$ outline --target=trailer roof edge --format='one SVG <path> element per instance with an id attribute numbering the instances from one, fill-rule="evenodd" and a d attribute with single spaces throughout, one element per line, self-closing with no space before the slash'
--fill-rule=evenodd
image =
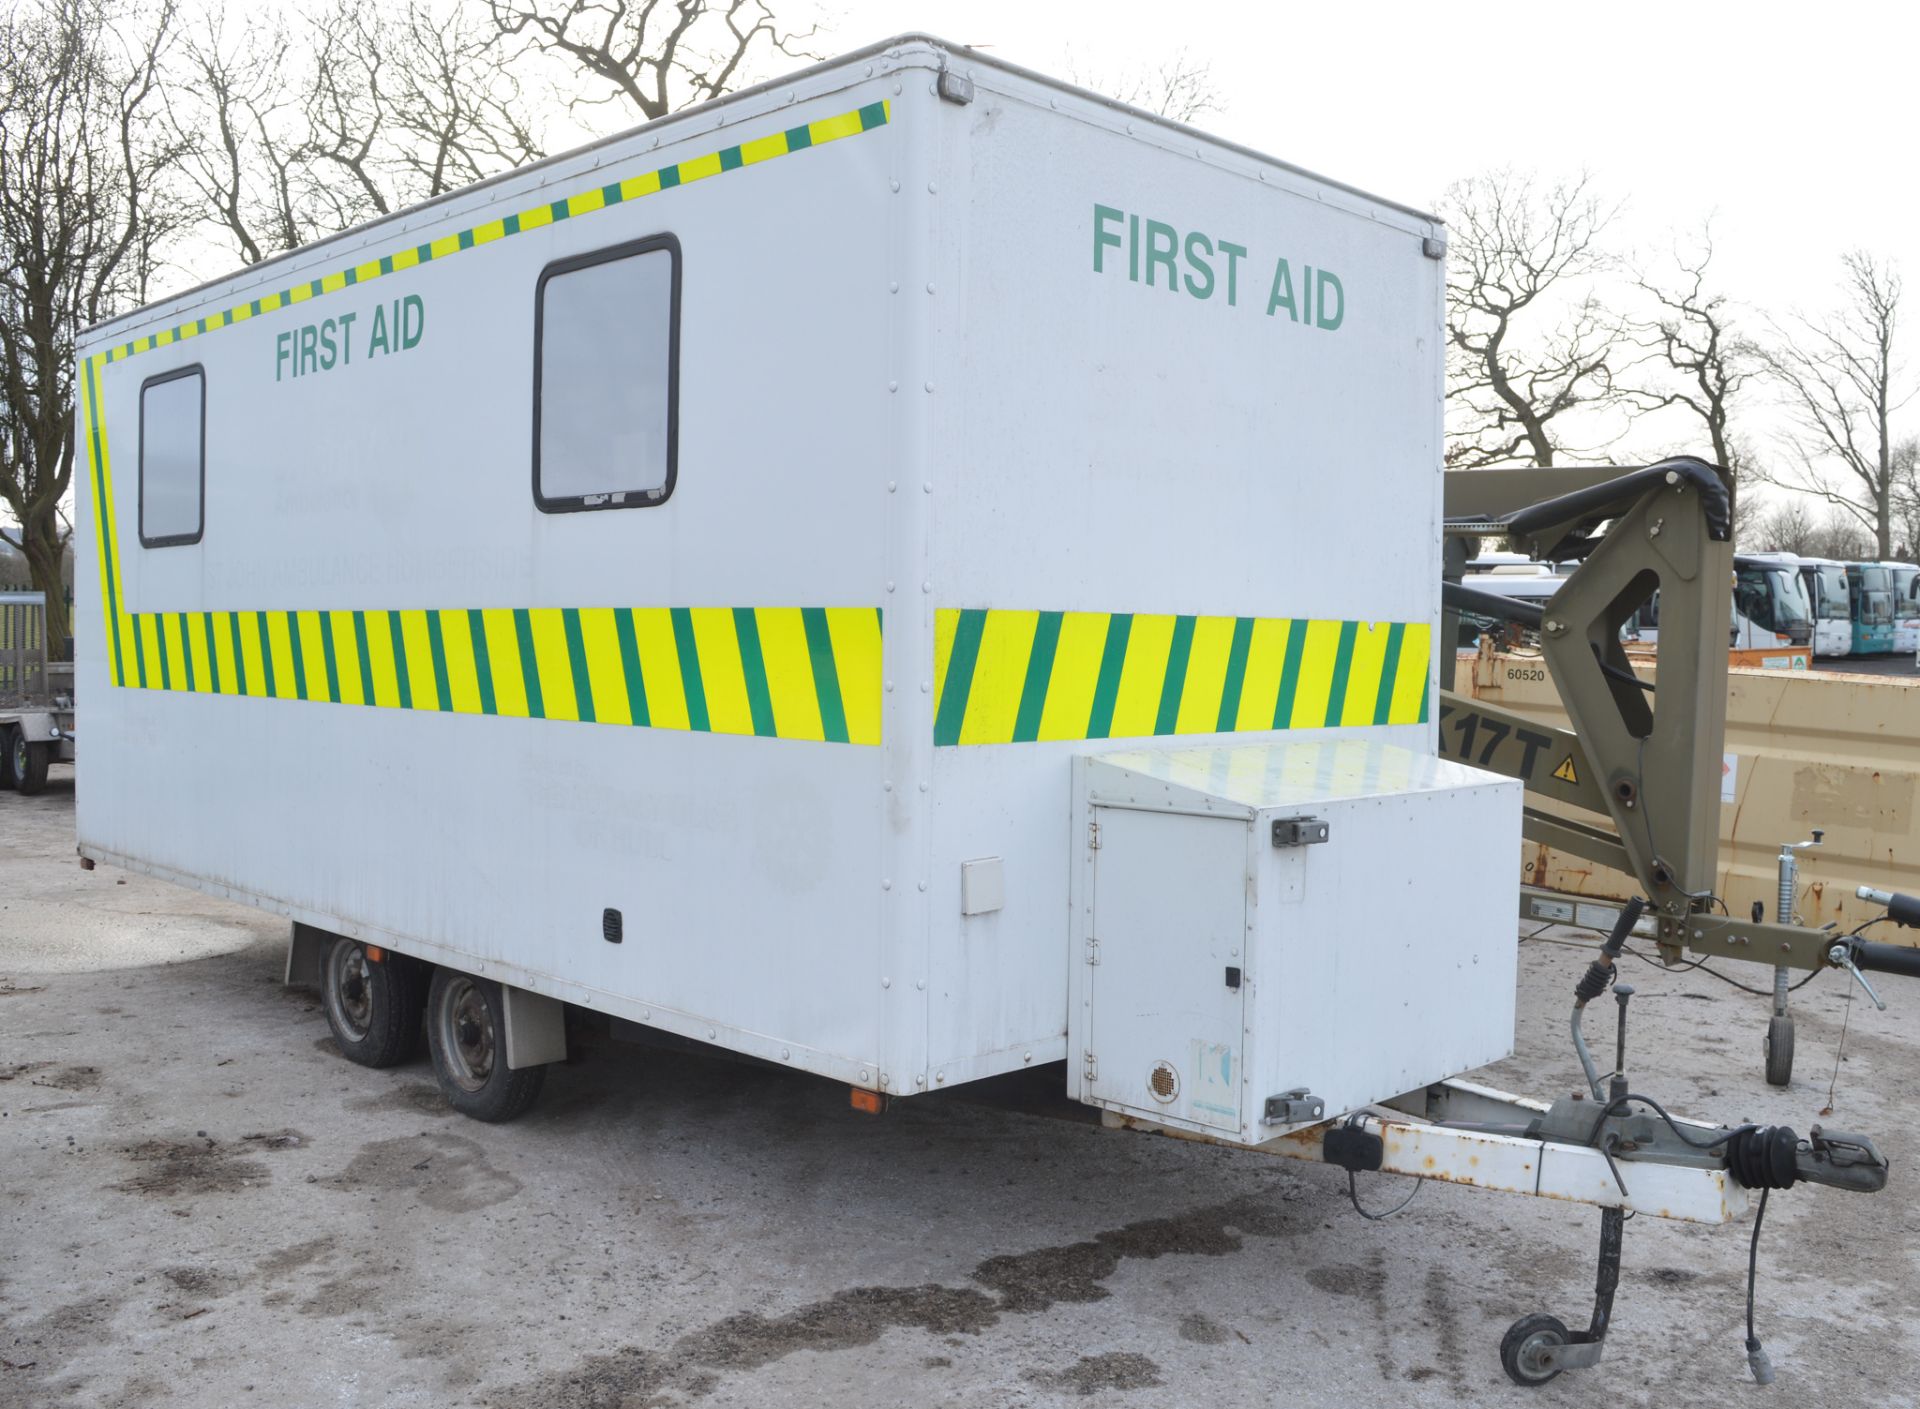
<path id="1" fill-rule="evenodd" d="M 986 53 L 924 32 L 908 31 L 648 122 L 627 128 L 476 181 L 248 265 L 229 270 L 82 328 L 78 341 L 88 341 L 113 329 L 145 321 L 153 311 L 169 305 L 189 305 L 218 286 L 308 259 L 319 252 L 417 219 L 424 213 L 468 199 L 475 194 L 624 142 L 639 134 L 712 118 L 714 111 L 747 104 L 781 87 L 824 75 L 862 60 L 892 54 L 903 68 L 922 67 L 925 58 L 937 56 L 936 68 L 952 58 L 1003 72 L 1091 102 L 1114 113 L 1260 161 L 1413 218 L 1444 225 L 1437 214 L 1378 195 L 1259 150 Z"/>

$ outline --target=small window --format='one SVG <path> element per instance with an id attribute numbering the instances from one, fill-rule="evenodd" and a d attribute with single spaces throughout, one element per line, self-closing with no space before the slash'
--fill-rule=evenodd
<path id="1" fill-rule="evenodd" d="M 664 235 L 553 263 L 542 272 L 536 290 L 533 481 L 536 505 L 547 512 L 656 506 L 668 499 L 676 479 L 680 246 L 675 238 Z"/>
<path id="2" fill-rule="evenodd" d="M 142 546 L 155 547 L 196 543 L 202 538 L 204 509 L 205 427 L 205 381 L 203 367 L 193 365 L 150 378 L 141 387 L 139 459 L 139 533 Z"/>

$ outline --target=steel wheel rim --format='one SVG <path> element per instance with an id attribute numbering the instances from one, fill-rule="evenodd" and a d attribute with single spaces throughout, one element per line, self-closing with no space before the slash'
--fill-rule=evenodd
<path id="1" fill-rule="evenodd" d="M 1535 1377 L 1549 1376 L 1554 1370 L 1555 1353 L 1565 1344 L 1562 1338 L 1550 1329 L 1542 1328 L 1523 1340 L 1515 1359 L 1525 1373 Z"/>
<path id="2" fill-rule="evenodd" d="M 24 778 L 27 772 L 28 756 L 28 743 L 22 730 L 15 729 L 12 750 L 12 764 L 16 777 Z"/>
<path id="3" fill-rule="evenodd" d="M 337 944 L 329 957 L 330 972 L 327 993 L 329 1006 L 341 1028 L 356 1042 L 364 1040 L 372 1028 L 372 974 L 364 947 L 358 944 Z"/>
<path id="4" fill-rule="evenodd" d="M 497 1049 L 492 1011 L 480 989 L 469 978 L 452 979 L 447 985 L 438 1006 L 437 1023 L 448 1073 L 456 1085 L 466 1092 L 477 1092 L 485 1087 L 493 1072 Z"/>

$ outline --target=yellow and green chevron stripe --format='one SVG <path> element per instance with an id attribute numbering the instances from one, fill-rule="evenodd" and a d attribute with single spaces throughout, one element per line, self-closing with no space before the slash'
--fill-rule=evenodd
<path id="1" fill-rule="evenodd" d="M 417 245 L 406 247 L 208 316 L 109 349 L 98 355 L 109 363 L 199 336 L 328 294 L 543 227 L 873 130 L 889 123 L 891 105 L 877 101 L 862 108 L 779 131 L 688 160 L 595 187 Z"/>
<path id="2" fill-rule="evenodd" d="M 881 617 L 874 608 L 572 608 L 366 611 L 328 610 L 138 613 L 128 618 L 133 687 L 416 710 L 557 720 L 868 745 L 881 741 Z"/>
<path id="3" fill-rule="evenodd" d="M 935 745 L 944 746 L 1179 735 L 1426 722 L 1430 633 L 1426 623 L 1412 623 L 984 609 L 936 612 Z"/>
<path id="4" fill-rule="evenodd" d="M 77 414 L 85 439 L 110 675 L 117 686 L 130 685 L 127 656 L 135 628 L 122 589 L 111 463 L 99 407 L 100 382 L 108 365 L 273 314 L 285 308 L 545 227 L 881 128 L 890 122 L 890 105 L 883 101 L 771 133 L 690 159 L 591 188 L 416 245 L 401 248 L 228 309 L 91 354 L 82 361 Z"/>

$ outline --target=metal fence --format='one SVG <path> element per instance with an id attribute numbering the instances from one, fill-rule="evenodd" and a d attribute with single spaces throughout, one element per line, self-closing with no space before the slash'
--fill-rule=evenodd
<path id="1" fill-rule="evenodd" d="M 46 697 L 48 690 L 44 593 L 39 592 L 0 592 L 0 702 L 16 702 Z"/>

